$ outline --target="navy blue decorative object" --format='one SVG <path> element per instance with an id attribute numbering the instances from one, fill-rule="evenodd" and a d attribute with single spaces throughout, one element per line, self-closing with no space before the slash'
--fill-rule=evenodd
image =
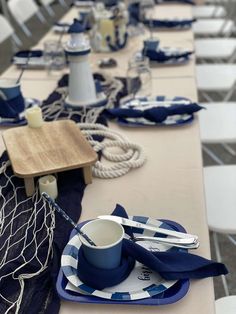
<path id="1" fill-rule="evenodd" d="M 120 39 L 119 32 L 117 28 L 115 31 L 115 44 L 112 44 L 111 41 L 111 37 L 109 36 L 106 38 L 107 44 L 111 51 L 114 52 L 124 48 L 126 46 L 128 37 L 128 33 L 125 33 L 123 43 Z"/>
<path id="2" fill-rule="evenodd" d="M 81 24 L 81 21 L 77 20 L 79 19 L 74 19 L 74 20 L 73 24 L 69 27 L 68 33 L 70 34 L 75 33 L 83 33 L 85 32 L 85 28 L 84 25 Z"/>
<path id="3" fill-rule="evenodd" d="M 24 111 L 25 107 L 25 103 L 22 94 L 20 94 L 16 97 L 8 100 L 4 100 L 0 98 L 0 117 L 5 118 L 10 118 L 17 119 L 19 118 L 19 114 Z"/>

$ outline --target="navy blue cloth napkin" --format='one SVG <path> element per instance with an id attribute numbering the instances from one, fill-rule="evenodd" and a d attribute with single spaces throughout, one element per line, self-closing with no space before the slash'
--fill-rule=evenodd
<path id="1" fill-rule="evenodd" d="M 191 0 L 155 0 L 155 3 L 158 4 L 159 4 L 167 2 L 172 2 L 181 3 L 185 4 L 196 5 L 195 1 Z"/>
<path id="2" fill-rule="evenodd" d="M 196 19 L 192 19 L 174 20 L 167 20 L 149 19 L 145 19 L 143 22 L 144 24 L 150 28 L 187 28 L 192 26 L 192 23 L 196 21 Z"/>
<path id="3" fill-rule="evenodd" d="M 193 54 L 193 51 L 181 51 L 176 50 L 176 51 L 158 49 L 159 43 L 158 41 L 144 41 L 144 46 L 142 52 L 143 56 L 148 57 L 150 61 L 165 62 L 173 60 L 176 61 L 179 59 L 184 59 L 188 60 L 191 55 Z"/>
<path id="4" fill-rule="evenodd" d="M 190 115 L 204 108 L 195 103 L 192 103 L 188 105 L 180 105 L 182 104 L 177 105 L 173 105 L 168 107 L 164 107 L 160 106 L 144 110 L 121 108 L 107 109 L 106 112 L 107 116 L 112 119 L 119 118 L 139 118 L 141 117 L 153 122 L 158 123 L 165 121 L 168 116 L 177 115 L 190 114 Z"/>
<path id="5" fill-rule="evenodd" d="M 196 279 L 205 278 L 229 273 L 228 272 L 224 264 L 215 262 L 196 255 L 181 251 L 151 252 L 128 239 L 123 239 L 123 253 L 121 265 L 116 269 L 109 271 L 101 270 L 90 265 L 83 256 L 83 252 L 79 252 L 78 276 L 84 283 L 96 289 L 103 289 L 106 287 L 112 286 L 121 282 L 128 276 L 132 265 L 131 259 L 136 260 L 143 264 L 154 271 L 158 272 L 165 280 L 174 280 L 195 278 Z M 128 218 L 128 216 L 123 206 L 117 205 L 112 215 Z M 125 232 L 132 238 L 132 229 L 128 227 L 125 227 Z"/>
<path id="6" fill-rule="evenodd" d="M 43 56 L 43 51 L 41 50 L 22 50 L 24 51 L 20 51 L 15 54 L 14 57 L 21 58 L 26 58 L 30 57 L 31 58 L 36 58 L 34 57 L 38 58 Z"/>
<path id="7" fill-rule="evenodd" d="M 25 107 L 25 103 L 22 94 L 21 94 L 16 97 L 9 100 L 4 100 L 0 98 L 0 117 L 5 118 L 14 118 L 12 119 L 18 118 L 20 113 L 24 111 Z"/>
<path id="8" fill-rule="evenodd" d="M 90 20 L 86 17 L 88 17 L 88 13 L 86 12 L 81 12 L 78 18 L 77 19 L 83 26 L 87 32 L 89 30 L 93 27 L 92 26 Z M 55 25 L 54 26 L 60 27 L 66 32 L 67 32 L 72 24 L 73 23 L 67 23 L 57 22 L 53 24 Z"/>

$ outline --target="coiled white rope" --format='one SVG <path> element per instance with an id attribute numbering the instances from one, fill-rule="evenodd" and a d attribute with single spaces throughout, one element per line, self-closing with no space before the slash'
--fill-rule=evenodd
<path id="1" fill-rule="evenodd" d="M 98 160 L 92 168 L 93 176 L 105 179 L 116 178 L 124 175 L 132 169 L 140 167 L 145 163 L 146 159 L 143 149 L 140 145 L 130 142 L 126 137 L 115 131 L 110 129 L 105 126 L 100 124 L 82 123 L 78 123 L 79 127 L 95 151 L 101 153 L 101 160 Z M 101 136 L 104 138 L 102 142 L 96 141 L 93 137 L 94 135 Z M 104 164 L 104 158 L 108 163 L 109 164 Z M 111 162 L 116 164 L 110 165 Z M 117 148 L 115 152 L 113 148 Z"/>

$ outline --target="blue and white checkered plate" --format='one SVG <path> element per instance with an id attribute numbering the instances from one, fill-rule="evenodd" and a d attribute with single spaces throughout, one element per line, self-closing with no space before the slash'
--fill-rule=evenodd
<path id="1" fill-rule="evenodd" d="M 194 119 L 194 115 L 192 114 L 184 114 L 182 115 L 178 115 L 168 116 L 167 119 L 160 123 L 156 123 L 152 121 L 146 119 L 142 117 L 136 118 L 119 118 L 117 119 L 117 123 L 123 126 L 133 127 L 144 126 L 179 126 L 191 123 Z M 138 97 L 134 99 L 136 100 L 147 101 L 152 101 L 163 102 L 163 105 L 160 104 L 159 106 L 167 106 L 165 103 L 167 100 L 170 104 L 168 106 L 170 106 L 172 101 L 182 101 L 180 100 L 192 102 L 188 99 L 183 97 L 177 97 L 171 98 L 171 99 L 164 96 L 158 96 L 155 98 L 143 98 L 145 97 L 140 98 Z M 129 109 L 145 110 L 156 106 L 153 105 L 145 106 L 137 104 L 135 105 L 134 106 L 133 99 L 128 100 L 126 97 L 127 101 L 126 100 L 122 103 L 120 107 L 122 108 Z"/>
<path id="2" fill-rule="evenodd" d="M 78 252 L 81 246 L 81 243 L 77 234 L 70 239 L 63 252 L 61 262 L 61 268 L 68 281 L 65 290 L 81 294 L 94 296 L 105 299 L 113 300 L 128 301 L 148 298 L 162 293 L 174 285 L 177 281 L 169 281 L 165 280 L 158 275 L 158 273 L 154 272 L 145 266 L 136 261 L 135 266 L 128 278 L 118 285 L 101 290 L 97 290 L 84 284 L 77 276 L 77 267 L 79 267 Z M 173 229 L 169 224 L 143 216 L 129 216 L 130 219 L 144 223 L 167 229 Z M 183 250 L 178 248 L 153 242 L 143 241 L 137 243 L 150 250 L 160 251 L 175 250 Z M 134 228 L 132 228 L 133 233 L 137 236 L 141 234 L 148 236 L 157 236 L 157 233 L 145 230 Z"/>

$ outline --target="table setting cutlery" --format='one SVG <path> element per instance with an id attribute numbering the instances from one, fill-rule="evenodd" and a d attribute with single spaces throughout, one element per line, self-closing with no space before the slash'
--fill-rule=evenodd
<path id="1" fill-rule="evenodd" d="M 144 241 L 154 242 L 161 243 L 175 247 L 189 249 L 196 249 L 198 248 L 200 244 L 198 241 L 191 243 L 186 243 L 186 239 L 182 239 L 166 238 L 152 237 L 144 236 L 141 236 L 137 237 L 132 237 L 131 240 L 135 242 Z"/>
<path id="2" fill-rule="evenodd" d="M 186 239 L 182 243 L 188 244 L 192 244 L 197 242 L 199 238 L 195 235 L 193 235 L 185 233 L 178 232 L 170 230 L 163 229 L 153 226 L 147 224 L 143 224 L 139 222 L 136 222 L 132 220 L 125 218 L 113 215 L 101 215 L 97 217 L 100 219 L 106 219 L 115 221 L 123 225 L 142 229 L 153 231 L 156 233 L 172 236 L 176 238 L 176 242 L 180 237 L 181 240 Z"/>
<path id="3" fill-rule="evenodd" d="M 135 107 L 139 109 L 143 108 L 144 107 L 162 106 L 180 105 L 186 105 L 191 104 L 191 101 L 189 100 L 175 100 L 167 99 L 163 101 L 151 100 L 143 100 L 138 98 L 130 101 L 130 105 Z"/>

